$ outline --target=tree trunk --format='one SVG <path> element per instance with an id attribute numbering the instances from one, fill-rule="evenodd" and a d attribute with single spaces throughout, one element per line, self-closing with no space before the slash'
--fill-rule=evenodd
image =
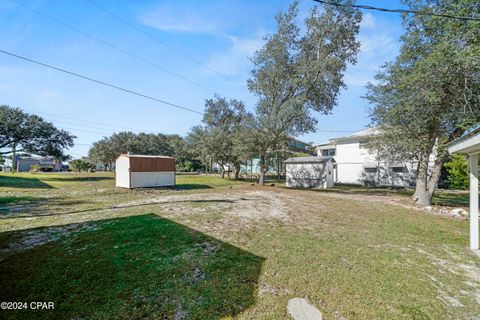
<path id="1" fill-rule="evenodd" d="M 427 206 L 431 205 L 431 199 L 428 193 L 428 156 L 422 156 L 419 160 L 416 179 L 416 187 L 415 192 L 413 196 L 413 200 L 414 200 L 416 204 L 423 206 Z"/>
<path id="2" fill-rule="evenodd" d="M 224 161 L 220 162 L 220 169 L 221 175 L 221 179 L 224 179 L 225 175 L 224 164 L 223 166 L 223 162 Z"/>
<path id="3" fill-rule="evenodd" d="M 16 169 L 16 145 L 14 142 L 12 149 L 12 171 L 11 169 L 12 174 L 16 171 L 17 167 Z"/>
<path id="4" fill-rule="evenodd" d="M 267 170 L 265 169 L 266 165 L 266 161 L 265 156 L 260 156 L 260 169 L 259 184 L 264 185 L 265 183 L 265 175 Z"/>
<path id="5" fill-rule="evenodd" d="M 240 170 L 240 163 L 235 163 L 234 166 L 235 173 L 234 178 L 236 180 L 240 179 L 239 178 Z"/>
<path id="6" fill-rule="evenodd" d="M 432 202 L 432 199 L 436 190 L 439 179 L 440 179 L 442 167 L 447 158 L 446 154 L 438 157 L 435 161 L 432 171 L 429 176 L 428 171 L 429 157 L 423 157 L 422 161 L 419 165 L 419 169 L 417 173 L 417 183 L 415 192 L 414 197 L 416 204 L 423 206 L 430 206 Z"/>

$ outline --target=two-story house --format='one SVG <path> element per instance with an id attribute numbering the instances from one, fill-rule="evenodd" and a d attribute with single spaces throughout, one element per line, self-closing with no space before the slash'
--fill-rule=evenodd
<path id="1" fill-rule="evenodd" d="M 336 183 L 369 185 L 376 186 L 409 187 L 414 186 L 415 182 L 415 175 L 417 168 L 417 163 L 412 161 L 407 161 L 395 162 L 379 159 L 378 154 L 373 150 L 368 147 L 367 142 L 369 138 L 376 134 L 376 129 L 370 128 L 347 136 L 331 139 L 327 142 L 315 145 L 318 156 L 333 156 L 336 163 L 334 171 L 334 180 Z"/>

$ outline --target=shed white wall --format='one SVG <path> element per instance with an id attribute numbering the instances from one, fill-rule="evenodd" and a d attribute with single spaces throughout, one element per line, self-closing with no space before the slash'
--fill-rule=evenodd
<path id="1" fill-rule="evenodd" d="M 312 163 L 286 163 L 286 183 L 287 187 L 310 188 L 328 188 L 333 186 L 333 165 L 331 161 L 326 162 Z"/>
<path id="2" fill-rule="evenodd" d="M 131 172 L 131 188 L 152 187 L 171 186 L 175 185 L 175 172 Z"/>
<path id="3" fill-rule="evenodd" d="M 124 156 L 119 156 L 121 157 L 118 157 L 115 163 L 115 167 L 116 185 L 117 187 L 130 188 L 130 171 L 129 158 Z"/>

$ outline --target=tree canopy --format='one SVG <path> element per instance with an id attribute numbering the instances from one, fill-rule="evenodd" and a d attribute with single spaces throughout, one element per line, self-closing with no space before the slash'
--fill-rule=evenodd
<path id="1" fill-rule="evenodd" d="M 361 19 L 360 12 L 352 8 L 327 6 L 322 10 L 314 7 L 304 22 L 305 32 L 302 33 L 297 21 L 298 12 L 296 0 L 286 12 L 279 13 L 276 17 L 278 31 L 266 37 L 264 46 L 256 52 L 252 60 L 255 65 L 248 83 L 249 90 L 257 95 L 259 99 L 256 108 L 256 118 L 252 125 L 255 130 L 255 150 L 261 161 L 261 172 L 260 183 L 264 182 L 263 178 L 267 168 L 266 160 L 271 152 L 284 143 L 289 136 L 296 136 L 315 131 L 317 121 L 311 112 L 329 113 L 336 105 L 340 90 L 344 87 L 343 75 L 349 63 L 354 65 L 359 48 L 359 44 L 356 37 Z"/>
<path id="2" fill-rule="evenodd" d="M 244 142 L 241 137 L 246 136 L 246 120 L 253 116 L 246 112 L 243 102 L 234 99 L 228 100 L 224 97 L 216 96 L 212 99 L 205 100 L 205 111 L 203 119 L 203 125 L 194 127 L 189 134 L 187 138 L 188 143 L 192 151 L 196 153 L 197 157 L 206 164 L 210 161 L 214 161 L 220 164 L 222 178 L 224 175 L 224 167 L 233 165 L 235 172 L 235 176 L 237 179 L 240 169 L 240 163 L 246 160 L 247 156 L 242 146 Z"/>
<path id="3" fill-rule="evenodd" d="M 94 161 L 102 163 L 108 168 L 120 154 L 131 152 L 135 154 L 139 154 L 160 155 L 176 157 L 177 161 L 181 161 L 186 160 L 185 150 L 183 138 L 178 135 L 171 135 L 147 133 L 119 132 L 95 142 L 89 150 L 89 158 Z"/>
<path id="4" fill-rule="evenodd" d="M 376 145 L 382 154 L 395 158 L 418 160 L 415 200 L 418 204 L 429 205 L 434 194 L 443 163 L 448 159 L 447 144 L 478 125 L 480 120 L 480 23 L 473 21 L 468 22 L 429 16 L 408 15 L 404 17 L 405 33 L 402 37 L 402 45 L 400 55 L 392 62 L 387 64 L 377 73 L 376 83 L 368 85 L 368 93 L 366 97 L 372 106 L 371 116 L 373 125 L 378 126 L 380 133 L 376 139 Z M 423 0 L 419 1 L 405 0 L 406 4 L 414 10 L 425 11 L 431 10 L 465 16 L 479 16 L 478 2 L 470 0 Z"/>
<path id="5" fill-rule="evenodd" d="M 51 123 L 36 115 L 26 113 L 18 108 L 13 108 L 3 104 L 0 108 L 0 154 L 14 154 L 17 152 L 25 152 L 37 154 L 43 156 L 51 156 L 60 160 L 63 160 L 67 158 L 64 151 L 74 145 L 73 141 L 76 137 L 64 130 L 58 129 Z"/>

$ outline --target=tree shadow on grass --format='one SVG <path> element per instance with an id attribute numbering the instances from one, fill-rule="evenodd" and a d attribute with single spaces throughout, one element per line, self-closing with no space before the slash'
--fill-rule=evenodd
<path id="1" fill-rule="evenodd" d="M 79 210 L 51 212 L 42 210 L 42 206 L 46 204 L 50 206 L 54 204 L 65 206 L 70 206 L 88 203 L 87 201 L 81 200 L 74 200 L 70 201 L 66 200 L 46 199 L 44 198 L 31 203 L 27 206 L 23 206 L 21 211 L 17 209 L 13 214 L 10 212 L 13 206 L 3 205 L 0 202 L 0 219 L 9 219 L 24 218 L 45 217 L 52 216 L 73 214 L 87 212 L 95 212 L 107 210 L 119 210 L 154 205 L 159 205 L 177 203 L 205 204 L 226 203 L 235 203 L 235 200 L 225 199 L 192 200 L 179 200 L 169 201 L 149 202 L 126 205 L 122 205 L 100 208 L 88 208 Z M 32 210 L 35 210 L 35 214 L 31 214 Z M 26 210 L 30 213 L 25 214 Z"/>
<path id="2" fill-rule="evenodd" d="M 63 182 L 61 181 L 68 182 L 86 182 L 91 181 L 96 182 L 94 181 L 111 180 L 116 179 L 112 176 L 90 176 L 72 177 L 66 176 L 68 177 L 62 176 L 64 177 L 51 177 L 47 176 L 46 175 L 45 180 L 52 181 L 56 181 Z"/>
<path id="3" fill-rule="evenodd" d="M 5 249 L 7 243 L 18 242 L 27 234 L 57 235 L 56 240 L 29 249 L 16 251 L 0 260 L 0 283 L 3 301 L 53 301 L 56 309 L 37 311 L 32 310 L 2 311 L 4 319 L 26 319 L 30 318 L 47 319 L 85 318 L 94 319 L 216 319 L 237 315 L 255 302 L 255 291 L 264 258 L 258 256 L 167 219 L 149 214 L 144 215 L 62 227 L 34 229 L 26 232 L 7 232 L 0 235 L 0 249 Z"/>
<path id="4" fill-rule="evenodd" d="M 13 176 L 9 176 L 4 175 L 0 176 L 0 187 L 21 188 L 29 188 L 48 189 L 52 189 L 53 187 L 37 178 L 32 178 Z"/>

